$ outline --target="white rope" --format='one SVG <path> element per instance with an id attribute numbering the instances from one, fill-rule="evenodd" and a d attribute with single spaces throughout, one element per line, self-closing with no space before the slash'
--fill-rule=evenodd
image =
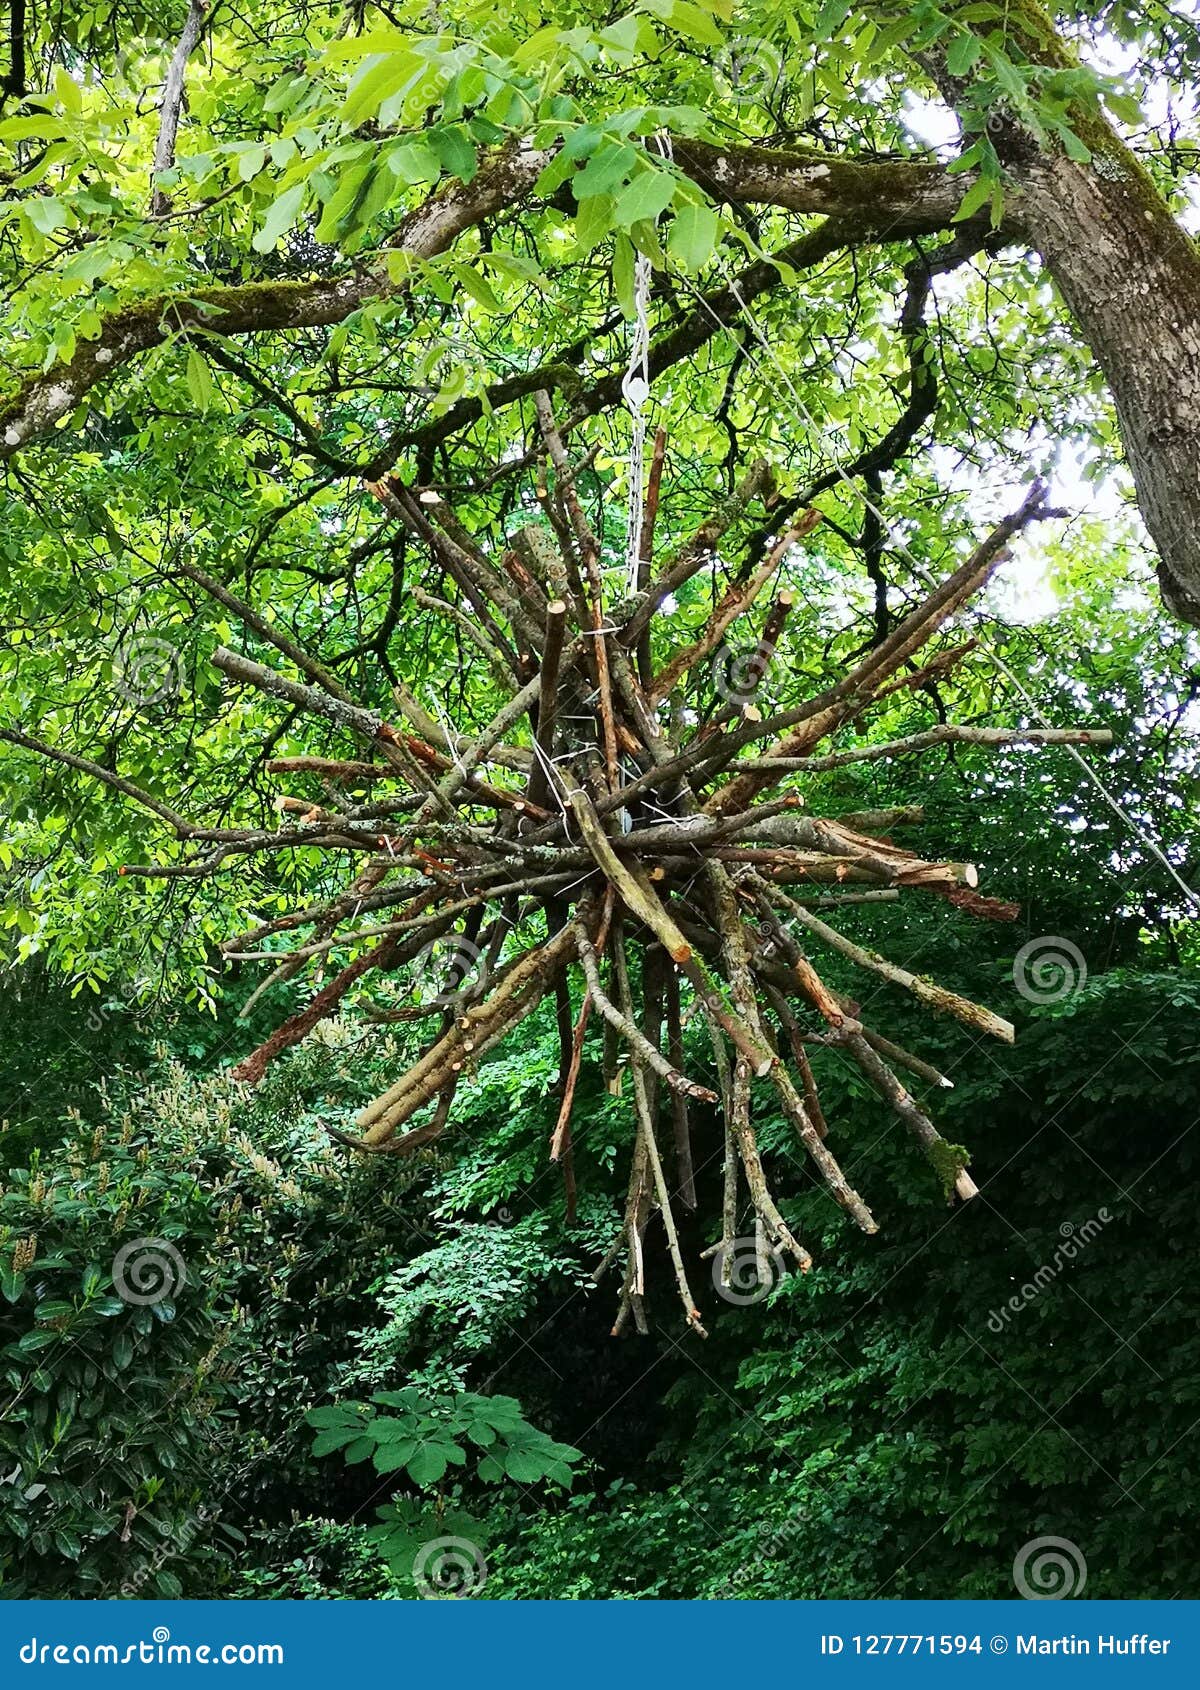
<path id="1" fill-rule="evenodd" d="M 644 411 L 650 395 L 649 348 L 649 298 L 652 266 L 649 258 L 639 251 L 634 261 L 634 316 L 627 369 L 622 382 L 622 392 L 631 418 L 631 439 L 628 470 L 628 497 L 626 551 L 626 581 L 629 596 L 637 591 L 639 570 L 643 513 L 643 486 L 646 428 Z M 673 165 L 673 149 L 669 134 L 656 136 L 657 150 L 666 164 Z"/>
<path id="2" fill-rule="evenodd" d="M 648 314 L 651 266 L 649 258 L 639 252 L 636 257 L 634 275 L 634 320 L 631 337 L 629 362 L 622 384 L 622 392 L 631 417 L 631 440 L 628 469 L 628 497 L 626 555 L 627 591 L 631 595 L 637 591 L 639 571 L 646 425 L 644 411 L 649 395 L 649 329 Z"/>

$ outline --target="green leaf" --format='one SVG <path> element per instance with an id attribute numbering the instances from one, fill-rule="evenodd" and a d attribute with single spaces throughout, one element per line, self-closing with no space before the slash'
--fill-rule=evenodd
<path id="1" fill-rule="evenodd" d="M 416 185 L 436 181 L 441 171 L 439 155 L 428 141 L 418 138 L 390 148 L 384 156 L 384 162 L 389 170 L 405 185 Z"/>
<path id="2" fill-rule="evenodd" d="M 357 1405 L 334 1404 L 313 1408 L 305 1414 L 305 1422 L 313 1427 L 324 1428 L 336 1426 L 351 1426 L 357 1429 L 361 1428 L 363 1412 Z"/>
<path id="3" fill-rule="evenodd" d="M 423 1400 L 420 1393 L 415 1387 L 408 1386 L 396 1391 L 383 1391 L 372 1393 L 371 1402 L 385 1406 L 415 1410 L 420 1409 Z"/>
<path id="4" fill-rule="evenodd" d="M 50 234 L 63 226 L 68 220 L 67 207 L 58 199 L 51 197 L 38 197 L 22 202 L 22 209 L 27 221 L 41 234 Z"/>
<path id="5" fill-rule="evenodd" d="M 430 1485 L 441 1479 L 447 1470 L 448 1460 L 442 1445 L 426 1444 L 420 1448 L 408 1463 L 407 1467 L 409 1476 L 415 1484 L 422 1486 Z"/>
<path id="6" fill-rule="evenodd" d="M 57 1334 L 49 1331 L 35 1329 L 25 1333 L 17 1342 L 16 1347 L 22 1352 L 31 1353 L 57 1342 Z"/>
<path id="7" fill-rule="evenodd" d="M 675 191 L 675 179 L 667 173 L 646 165 L 617 196 L 614 214 L 616 224 L 625 229 L 642 220 L 653 222 L 672 201 Z"/>
<path id="8" fill-rule="evenodd" d="M 614 208 L 614 198 L 608 194 L 594 194 L 579 201 L 575 222 L 577 239 L 581 250 L 587 252 L 593 249 L 608 233 L 612 225 Z"/>
<path id="9" fill-rule="evenodd" d="M 265 253 L 272 252 L 284 234 L 292 228 L 299 214 L 306 186 L 301 183 L 294 185 L 279 196 L 270 206 L 261 228 L 254 236 L 251 243 L 255 251 Z"/>
<path id="10" fill-rule="evenodd" d="M 636 310 L 634 284 L 634 247 L 625 235 L 617 234 L 614 245 L 613 274 L 614 289 L 620 309 L 627 320 L 632 320 Z"/>
<path id="11" fill-rule="evenodd" d="M 373 1463 L 376 1470 L 381 1473 L 397 1471 L 405 1467 L 420 1448 L 419 1439 L 410 1436 L 401 1440 L 387 1442 L 379 1445 L 374 1454 Z"/>
<path id="12" fill-rule="evenodd" d="M 63 67 L 56 67 L 54 81 L 55 93 L 63 108 L 74 115 L 81 113 L 83 108 L 82 91 L 78 82 Z"/>
<path id="13" fill-rule="evenodd" d="M 495 313 L 501 311 L 501 305 L 486 278 L 469 264 L 456 262 L 451 265 L 452 272 L 465 292 L 486 310 Z"/>
<path id="14" fill-rule="evenodd" d="M 653 12 L 671 30 L 709 46 L 720 48 L 724 46 L 725 40 L 721 31 L 708 14 L 689 0 L 643 0 L 646 10 Z"/>
<path id="15" fill-rule="evenodd" d="M 465 183 L 471 182 L 477 172 L 477 153 L 468 133 L 461 125 L 437 127 L 429 131 L 427 138 L 446 172 L 457 177 Z"/>
<path id="16" fill-rule="evenodd" d="M 851 0 L 824 0 L 813 25 L 814 38 L 819 42 L 829 40 L 841 29 L 851 10 Z"/>
<path id="17" fill-rule="evenodd" d="M 688 202 L 678 208 L 668 235 L 667 249 L 672 259 L 689 271 L 697 271 L 709 260 L 715 248 L 720 225 L 718 215 L 708 206 Z"/>
<path id="18" fill-rule="evenodd" d="M 511 1478 L 521 1483 L 533 1483 L 542 1478 L 546 1471 L 546 1462 L 542 1456 L 523 1450 L 509 1450 L 504 1457 L 505 1472 Z"/>
<path id="19" fill-rule="evenodd" d="M 627 143 L 609 140 L 595 151 L 584 168 L 572 178 L 572 191 L 577 202 L 599 195 L 611 193 L 625 182 L 638 163 L 639 155 L 637 149 Z"/>
<path id="20" fill-rule="evenodd" d="M 312 1446 L 312 1455 L 320 1457 L 346 1447 L 358 1434 L 356 1429 L 338 1428 L 331 1428 L 319 1433 Z"/>
<path id="21" fill-rule="evenodd" d="M 207 412 L 213 397 L 213 383 L 211 373 L 206 361 L 195 347 L 189 347 L 186 368 L 186 381 L 189 393 L 198 411 L 202 413 Z"/>
<path id="22" fill-rule="evenodd" d="M 1092 155 L 1089 149 L 1079 136 L 1070 128 L 1064 125 L 1057 128 L 1065 152 L 1068 158 L 1075 162 L 1083 164 L 1090 162 Z"/>
<path id="23" fill-rule="evenodd" d="M 954 77 L 963 77 L 969 72 L 982 54 L 983 45 L 979 37 L 969 32 L 961 32 L 955 36 L 946 54 L 946 68 Z"/>
<path id="24" fill-rule="evenodd" d="M 991 197 L 992 185 L 987 179 L 981 176 L 972 185 L 967 192 L 954 215 L 953 222 L 963 222 L 975 215 Z"/>

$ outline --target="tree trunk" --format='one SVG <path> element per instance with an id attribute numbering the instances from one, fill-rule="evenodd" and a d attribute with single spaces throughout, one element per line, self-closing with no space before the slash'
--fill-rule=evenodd
<path id="1" fill-rule="evenodd" d="M 999 122 L 995 147 L 1018 192 L 1017 220 L 1042 259 L 1108 380 L 1144 521 L 1159 553 L 1158 574 L 1164 601 L 1180 618 L 1200 626 L 1200 256 L 1140 164 L 1097 107 L 1075 108 L 1070 122 L 1093 156 L 1081 164 L 1042 144 L 1017 122 Z M 1044 13 L 1030 0 L 1015 0 L 1008 22 L 1029 60 L 1057 70 L 1077 62 Z M 967 84 L 948 75 L 942 62 L 926 60 L 945 98 L 962 105 Z"/>

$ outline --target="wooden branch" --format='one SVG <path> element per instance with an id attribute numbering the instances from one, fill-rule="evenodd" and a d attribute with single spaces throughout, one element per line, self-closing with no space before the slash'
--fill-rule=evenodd
<path id="1" fill-rule="evenodd" d="M 682 677 L 717 649 L 732 623 L 751 606 L 764 586 L 777 572 L 789 552 L 818 525 L 821 519 L 820 512 L 808 511 L 799 522 L 793 525 L 744 584 L 736 584 L 729 589 L 698 639 L 674 657 L 653 681 L 646 701 L 652 709 L 667 696 Z"/>
<path id="2" fill-rule="evenodd" d="M 198 42 L 208 11 L 207 0 L 190 0 L 184 27 L 169 65 L 160 110 L 160 118 L 152 169 L 151 215 L 163 217 L 171 210 L 170 196 L 158 185 L 158 176 L 174 166 L 176 139 L 184 95 L 187 63 Z"/>
<path id="3" fill-rule="evenodd" d="M 612 1003 L 602 989 L 595 954 L 582 923 L 576 921 L 574 927 L 579 959 L 587 980 L 591 1000 L 605 1018 L 621 1035 L 632 1051 L 673 1089 L 686 1096 L 713 1103 L 717 1101 L 716 1094 L 706 1087 L 689 1079 L 672 1065 L 641 1031 L 628 1016 Z"/>
<path id="4" fill-rule="evenodd" d="M 920 977 L 848 939 L 775 887 L 772 894 L 791 914 L 800 925 L 857 965 L 904 989 L 919 1001 L 938 1011 L 952 1016 L 974 1030 L 987 1033 L 1005 1043 L 1013 1044 L 1016 1032 L 1011 1022 L 940 985 Z"/>

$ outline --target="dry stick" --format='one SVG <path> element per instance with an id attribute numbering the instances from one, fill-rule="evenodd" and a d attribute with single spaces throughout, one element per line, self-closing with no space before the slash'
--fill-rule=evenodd
<path id="1" fill-rule="evenodd" d="M 592 994 L 587 990 L 582 1001 L 573 1036 L 570 1064 L 556 1125 L 551 1137 L 549 1154 L 552 1161 L 558 1161 L 569 1138 L 569 1126 L 582 1055 L 584 1037 L 592 1006 Z M 615 906 L 615 895 L 611 886 L 607 886 L 594 950 L 597 955 L 603 955 Z"/>
<path id="2" fill-rule="evenodd" d="M 881 1092 L 923 1148 L 938 1175 L 966 1201 L 979 1192 L 960 1160 L 953 1158 L 950 1146 L 866 1039 L 863 1028 L 856 1018 L 845 1016 L 837 994 L 831 992 L 802 953 L 791 934 L 777 926 L 766 892 L 758 887 L 754 896 L 791 964 L 793 981 L 830 1026 L 835 1043 L 845 1049 Z"/>
<path id="3" fill-rule="evenodd" d="M 756 1278 L 759 1285 L 771 1287 L 775 1277 L 771 1267 L 772 1253 L 769 1248 L 761 1216 L 756 1214 L 754 1224 Z"/>
<path id="4" fill-rule="evenodd" d="M 875 693 L 874 699 L 876 703 L 902 690 L 909 690 L 925 686 L 933 679 L 943 677 L 968 655 L 978 649 L 980 643 L 978 637 L 972 637 L 959 644 L 940 653 L 921 667 L 890 682 Z"/>
<path id="5" fill-rule="evenodd" d="M 538 1004 L 567 963 L 574 947 L 571 927 L 565 927 L 551 939 L 523 953 L 502 971 L 500 982 L 488 998 L 465 1013 L 421 1059 L 411 1067 L 390 1089 L 360 1111 L 356 1123 L 370 1144 L 383 1142 L 459 1072 L 468 1059 L 478 1059 Z"/>
<path id="6" fill-rule="evenodd" d="M 769 579 L 776 573 L 788 552 L 816 527 L 821 518 L 819 512 L 808 510 L 803 518 L 789 529 L 745 583 L 730 588 L 698 639 L 676 655 L 654 679 L 646 700 L 652 709 L 673 690 L 679 679 L 707 657 L 718 647 L 731 624 L 749 608 Z"/>
<path id="7" fill-rule="evenodd" d="M 619 641 L 626 650 L 635 648 L 648 629 L 662 601 L 681 587 L 706 564 L 719 541 L 755 497 L 768 494 L 773 488 L 772 472 L 766 460 L 758 460 L 751 467 L 739 485 L 732 499 L 727 500 L 679 550 L 664 570 L 644 592 L 615 611 L 615 619 L 623 623 Z"/>
<path id="8" fill-rule="evenodd" d="M 665 429 L 660 427 L 656 432 L 643 509 L 643 516 L 639 539 L 639 554 L 636 586 L 640 594 L 648 587 L 654 548 L 654 533 L 657 519 L 661 481 L 664 466 L 667 437 Z M 652 657 L 648 624 L 637 644 L 637 669 L 643 686 L 649 686 L 652 675 Z"/>
<path id="9" fill-rule="evenodd" d="M 935 1169 L 948 1187 L 951 1183 L 958 1196 L 965 1201 L 978 1195 L 978 1188 L 958 1159 L 954 1158 L 947 1142 L 892 1071 L 861 1034 L 852 1034 L 846 1041 L 846 1047 L 859 1067 L 875 1085 L 922 1146 Z"/>
<path id="10" fill-rule="evenodd" d="M 371 969 L 386 966 L 397 954 L 398 940 L 385 939 L 348 965 L 313 998 L 305 1008 L 285 1021 L 269 1038 L 235 1066 L 232 1072 L 234 1078 L 254 1086 L 261 1080 L 267 1068 L 284 1050 L 297 1044 L 322 1020 L 332 1013 L 357 981 Z"/>
<path id="11" fill-rule="evenodd" d="M 184 94 L 187 63 L 198 42 L 208 9 L 206 0 L 190 0 L 187 16 L 168 69 L 160 111 L 159 126 L 152 166 L 150 212 L 155 217 L 165 216 L 171 209 L 171 199 L 157 184 L 158 175 L 171 169 L 174 165 L 176 140 Z"/>
<path id="12" fill-rule="evenodd" d="M 717 1102 L 717 1095 L 708 1088 L 690 1079 L 671 1064 L 627 1015 L 607 997 L 602 988 L 595 954 L 582 923 L 575 921 L 574 927 L 579 959 L 584 971 L 593 1003 L 603 1016 L 621 1035 L 632 1051 L 673 1089 L 702 1101 Z"/>
<path id="13" fill-rule="evenodd" d="M 671 1093 L 672 1121 L 676 1160 L 676 1175 L 681 1203 L 693 1212 L 697 1205 L 687 1096 L 674 1088 Z M 668 1059 L 675 1068 L 681 1068 L 684 1057 L 678 976 L 673 967 L 664 968 L 665 1003 Z"/>
<path id="14" fill-rule="evenodd" d="M 671 964 L 656 941 L 643 945 L 642 958 L 640 1026 L 652 1045 L 671 1060 L 664 1047 L 664 999 L 666 974 L 671 971 Z M 654 1071 L 646 1070 L 645 1079 L 651 1122 L 656 1138 L 662 1112 L 663 1090 Z M 680 1094 L 670 1089 L 667 1094 L 672 1098 Z M 681 1069 L 683 1064 L 673 1062 L 672 1066 Z"/>
<path id="15" fill-rule="evenodd" d="M 326 1130 L 337 1142 L 351 1149 L 364 1153 L 405 1155 L 425 1146 L 440 1137 L 447 1123 L 459 1077 L 457 1074 L 444 1091 L 439 1094 L 434 1114 L 429 1121 L 396 1138 L 383 1143 L 371 1143 L 327 1125 Z"/>
<path id="16" fill-rule="evenodd" d="M 754 1008 L 745 948 L 729 878 L 720 863 L 709 861 L 705 872 L 717 896 L 719 910 L 734 910 L 736 934 L 723 932 L 727 964 L 735 971 L 730 977 L 739 1014 L 732 1013 L 695 957 L 681 965 L 696 986 L 715 1041 L 719 1042 L 719 1027 L 728 1033 L 740 1053 L 735 1069 L 732 1116 L 734 1132 L 756 1213 L 761 1215 L 775 1245 L 789 1251 L 803 1272 L 811 1266 L 811 1257 L 792 1234 L 770 1195 L 749 1113 L 749 1077 L 751 1072 L 762 1074 L 776 1069 L 779 1059 L 765 1044 L 745 1010 Z M 623 654 L 614 652 L 614 669 L 622 694 L 636 722 L 651 760 L 661 766 L 670 760 L 670 743 L 665 740 Z M 697 806 L 691 790 L 685 787 L 680 795 L 686 810 L 694 812 Z M 749 992 L 749 1002 L 738 1000 L 742 988 Z M 744 1081 L 745 1105 L 739 1102 Z"/>
<path id="17" fill-rule="evenodd" d="M 589 848 L 609 853 L 619 872 L 632 882 L 647 914 L 642 915 L 676 964 L 699 992 L 709 1013 L 715 1016 L 738 1050 L 749 1060 L 755 1073 L 762 1076 L 777 1059 L 754 1036 L 740 1016 L 733 1012 L 701 963 L 692 954 L 690 945 L 662 906 L 640 867 L 625 869 L 616 858 L 593 811 L 588 822 L 595 836 L 591 838 L 580 820 Z M 613 668 L 621 693 L 634 718 L 651 761 L 661 766 L 670 760 L 670 749 L 639 687 L 624 652 L 614 646 Z M 693 795 L 684 791 L 685 808 L 696 809 Z"/>
<path id="18" fill-rule="evenodd" d="M 757 1041 L 767 1044 L 752 979 L 750 939 L 738 909 L 734 885 L 721 865 L 710 862 L 704 870 L 714 895 L 716 917 L 725 964 L 735 1004 Z M 776 1059 L 767 1074 L 786 1114 L 835 1201 L 869 1236 L 879 1229 L 867 1205 L 847 1180 L 837 1161 L 817 1132 L 785 1067 Z"/>
<path id="19" fill-rule="evenodd" d="M 917 608 L 837 686 L 801 707 L 791 730 L 768 749 L 769 757 L 799 756 L 843 722 L 863 712 L 880 688 L 987 580 L 1007 554 L 1007 542 L 1030 522 L 1054 514 L 1044 505 L 1045 485 L 1037 481 L 1019 509 L 1001 521 L 958 569 Z M 738 774 L 705 803 L 709 813 L 726 813 L 747 808 L 764 784 L 772 784 L 769 777 Z M 761 736 L 750 729 L 726 735 L 721 760 L 727 761 L 741 745 Z"/>
<path id="20" fill-rule="evenodd" d="M 413 586 L 408 589 L 414 602 L 420 607 L 445 617 L 454 623 L 468 639 L 481 650 L 498 685 L 506 688 L 510 683 L 511 673 L 499 651 L 494 647 L 482 626 L 460 606 L 443 599 L 418 586 Z"/>
<path id="21" fill-rule="evenodd" d="M 589 797 L 576 785 L 568 798 L 589 852 L 631 912 L 653 932 L 675 963 L 686 967 L 693 955 L 690 946 L 649 885 L 635 877 L 635 872 L 620 859 L 602 828 Z"/>
<path id="22" fill-rule="evenodd" d="M 738 1056 L 734 1066 L 732 1127 L 756 1215 L 761 1216 L 771 1241 L 776 1249 L 787 1250 L 792 1256 L 801 1272 L 807 1272 L 813 1263 L 810 1254 L 794 1237 L 779 1211 L 769 1190 L 750 1116 L 751 1068 L 745 1057 Z"/>
<path id="23" fill-rule="evenodd" d="M 392 687 L 394 699 L 402 714 L 416 730 L 420 739 L 408 742 L 415 753 L 420 744 L 440 747 L 446 758 L 446 768 L 455 758 L 455 743 L 442 725 L 430 716 L 401 682 Z M 533 760 L 533 754 L 528 748 L 509 744 L 497 744 L 490 748 L 485 761 L 527 776 Z"/>
<path id="24" fill-rule="evenodd" d="M 367 489 L 393 517 L 426 543 L 468 599 L 496 648 L 500 652 L 512 675 L 520 680 L 521 668 L 516 651 L 497 623 L 491 609 L 491 600 L 500 604 L 512 625 L 517 619 L 517 611 L 499 577 L 488 578 L 471 557 L 430 523 L 412 493 L 392 478 L 379 482 L 366 482 Z"/>
<path id="25" fill-rule="evenodd" d="M 544 806 L 551 795 L 548 768 L 552 760 L 558 704 L 559 671 L 563 645 L 567 607 L 562 599 L 554 599 L 546 607 L 542 657 L 539 678 L 538 710 L 534 758 L 526 795 L 531 805 Z"/>
<path id="26" fill-rule="evenodd" d="M 278 650 L 317 686 L 332 697 L 348 704 L 352 702 L 351 696 L 337 679 L 299 643 L 262 615 L 225 585 L 198 565 L 185 559 L 179 559 L 174 566 L 176 571 L 202 588 L 204 592 L 227 609 L 268 644 Z"/>
<path id="27" fill-rule="evenodd" d="M 1111 731 L 1100 729 L 987 729 L 944 724 L 904 738 L 851 750 L 807 757 L 746 759 L 738 765 L 739 772 L 824 772 L 856 763 L 912 754 L 943 743 L 962 743 L 990 747 L 1033 745 L 1110 745 L 1114 739 Z"/>
<path id="28" fill-rule="evenodd" d="M 641 1045 L 634 1045 L 631 1075 L 638 1129 L 655 1188 L 680 1297 L 688 1325 L 703 1337 L 707 1337 L 689 1285 L 681 1253 L 669 1194 L 656 1141 L 643 1061 L 650 1062 L 646 1052 L 655 1050 L 648 1040 Z M 623 940 L 618 936 L 614 945 L 614 957 L 621 1016 L 632 1025 L 633 1006 Z"/>
<path id="29" fill-rule="evenodd" d="M 783 993 L 771 983 L 765 983 L 765 989 L 778 1017 L 783 1031 L 787 1034 L 793 1059 L 800 1074 L 807 1113 L 819 1137 L 824 1141 L 828 1136 L 828 1127 L 820 1101 L 811 1064 L 803 1040 L 803 1033 Z"/>
<path id="30" fill-rule="evenodd" d="M 847 906 L 869 903 L 898 901 L 901 893 L 895 887 L 838 895 L 815 895 L 797 900 L 809 908 L 837 909 Z"/>
<path id="31" fill-rule="evenodd" d="M 941 1012 L 952 1016 L 974 1030 L 984 1032 L 1008 1044 L 1015 1041 L 1015 1030 L 1012 1023 L 981 1006 L 935 983 L 924 979 L 849 940 L 777 888 L 772 888 L 775 897 L 803 927 L 857 965 L 906 990 L 919 1001 Z"/>
<path id="32" fill-rule="evenodd" d="M 765 621 L 762 635 L 750 656 L 745 673 L 727 701 L 708 721 L 698 738 L 702 740 L 717 732 L 724 725 L 741 717 L 750 720 L 762 719 L 753 699 L 774 660 L 777 644 L 794 603 L 795 594 L 785 587 L 778 593 Z"/>
<path id="33" fill-rule="evenodd" d="M 565 976 L 557 981 L 555 987 L 556 1026 L 559 1040 L 559 1081 L 565 1098 L 573 1055 L 573 1032 L 569 983 Z M 567 1222 L 573 1222 L 576 1215 L 577 1191 L 568 1111 L 558 1158 L 562 1168 Z"/>
<path id="34" fill-rule="evenodd" d="M 953 1089 L 954 1083 L 934 1066 L 882 1035 L 865 1026 L 862 1033 L 867 1042 L 875 1051 L 939 1088 Z M 846 1000 L 840 998 L 840 994 L 836 994 L 844 1005 Z"/>
<path id="35" fill-rule="evenodd" d="M 580 506 L 574 485 L 574 480 L 554 418 L 548 394 L 540 389 L 535 397 L 538 421 L 556 472 L 558 490 L 565 502 L 588 579 L 594 650 L 593 657 L 597 687 L 597 708 L 601 726 L 607 788 L 611 792 L 620 784 L 616 727 L 613 710 L 607 636 L 605 632 L 599 543 Z"/>

